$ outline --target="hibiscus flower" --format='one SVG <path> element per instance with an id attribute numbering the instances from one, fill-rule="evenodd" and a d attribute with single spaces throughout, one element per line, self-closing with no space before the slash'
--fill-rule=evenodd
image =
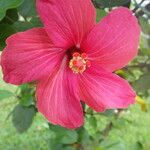
<path id="1" fill-rule="evenodd" d="M 135 17 L 129 9 L 121 7 L 113 10 L 96 25 L 96 11 L 90 0 L 37 0 L 37 10 L 45 27 L 38 28 L 34 28 L 24 32 L 17 33 L 9 37 L 6 41 L 7 45 L 2 54 L 1 59 L 1 64 L 5 81 L 12 84 L 18 85 L 30 82 L 36 81 L 37 85 L 36 94 L 38 111 L 42 113 L 47 118 L 49 122 L 68 128 L 76 128 L 83 125 L 83 112 L 81 102 L 82 101 L 97 112 L 102 112 L 107 109 L 122 108 L 126 108 L 129 104 L 133 104 L 135 101 L 135 94 L 128 82 L 113 73 L 114 71 L 123 67 L 137 55 L 138 41 L 139 43 L 140 28 Z"/>

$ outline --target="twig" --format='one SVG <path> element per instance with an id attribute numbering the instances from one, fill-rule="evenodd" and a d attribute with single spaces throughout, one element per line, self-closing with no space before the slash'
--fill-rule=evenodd
<path id="1" fill-rule="evenodd" d="M 145 13 L 145 12 L 142 8 L 136 15 L 136 17 L 143 16 Z M 150 8 L 150 3 L 145 6 L 145 10 L 148 10 L 149 12 Z M 150 13 L 146 13 L 149 17 L 150 15 Z"/>
<path id="2" fill-rule="evenodd" d="M 136 6 L 132 11 L 134 14 L 139 8 L 139 6 L 146 0 L 142 0 L 139 4 L 136 4 Z"/>
<path id="3" fill-rule="evenodd" d="M 109 133 L 111 130 L 113 126 L 113 123 L 111 122 L 109 122 L 106 126 L 104 130 L 103 129 L 102 134 L 105 138 L 106 137 L 110 134 Z"/>

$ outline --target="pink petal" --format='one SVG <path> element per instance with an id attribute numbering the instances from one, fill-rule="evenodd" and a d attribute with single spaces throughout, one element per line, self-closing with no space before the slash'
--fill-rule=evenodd
<path id="1" fill-rule="evenodd" d="M 128 107 L 129 104 L 133 104 L 135 100 L 135 94 L 128 82 L 118 76 L 98 67 L 95 67 L 91 66 L 88 70 L 83 73 L 84 74 L 79 77 L 79 83 L 80 89 L 81 99 L 90 106 L 90 107 L 99 112 L 103 111 L 106 109 L 120 108 L 124 108 Z"/>
<path id="2" fill-rule="evenodd" d="M 80 127 L 83 123 L 83 115 L 82 108 L 81 106 L 79 97 L 77 93 L 76 78 L 76 77 L 72 72 L 66 65 L 66 64 L 65 60 L 64 60 L 61 67 L 56 69 L 52 75 L 47 78 L 46 78 L 39 83 L 37 89 L 37 94 L 38 104 L 37 102 L 39 112 L 41 112 L 49 121 L 50 122 L 54 124 L 60 125 L 67 128 L 75 128 Z"/>
<path id="3" fill-rule="evenodd" d="M 70 48 L 71 46 L 78 45 L 78 47 L 83 38 L 91 29 L 95 24 L 96 16 L 95 10 L 93 4 L 92 6 L 91 0 L 37 0 L 37 5 L 38 11 L 40 16 L 43 21 L 44 25 L 46 28 L 48 34 L 56 46 L 66 48 Z"/>
<path id="4" fill-rule="evenodd" d="M 140 28 L 137 21 L 136 17 L 132 15 L 132 13 L 129 9 L 121 7 L 112 11 L 97 25 L 93 29 L 87 37 L 81 46 L 81 50 L 82 49 L 87 52 L 89 56 L 94 62 L 98 64 L 102 67 L 105 68 L 110 71 L 115 71 L 113 70 L 119 69 L 123 67 L 137 55 L 137 51 L 139 40 L 140 32 Z"/>
<path id="5" fill-rule="evenodd" d="M 2 62 L 1 63 L 5 81 L 16 85 L 20 84 L 37 80 L 46 75 L 51 73 L 51 71 L 57 64 L 61 62 L 62 53 L 64 53 L 62 49 L 54 48 L 52 46 L 48 36 L 47 35 L 44 29 L 40 28 L 36 28 L 27 31 L 18 33 L 13 35 L 7 39 L 7 46 L 4 50 L 2 54 L 1 60 Z"/>

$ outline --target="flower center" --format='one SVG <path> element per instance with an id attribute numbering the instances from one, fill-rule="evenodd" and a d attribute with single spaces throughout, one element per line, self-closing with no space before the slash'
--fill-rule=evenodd
<path id="1" fill-rule="evenodd" d="M 83 53 L 81 54 L 77 52 L 74 52 L 72 56 L 72 58 L 69 63 L 69 65 L 70 69 L 74 72 L 72 73 L 83 73 L 86 69 L 86 68 L 91 66 L 91 63 L 88 59 L 87 61 L 87 57 L 86 53 Z"/>

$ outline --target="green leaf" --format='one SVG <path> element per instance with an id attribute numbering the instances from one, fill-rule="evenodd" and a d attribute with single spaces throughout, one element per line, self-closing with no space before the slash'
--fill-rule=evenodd
<path id="1" fill-rule="evenodd" d="M 7 10 L 10 9 L 18 7 L 20 5 L 22 5 L 20 4 L 24 1 L 22 0 L 0 0 L 0 20 L 2 20 L 5 16 Z"/>
<path id="2" fill-rule="evenodd" d="M 22 84 L 24 85 L 19 86 L 20 90 L 19 97 L 18 95 L 20 102 L 20 104 L 23 106 L 28 107 L 35 104 L 35 91 L 34 87 L 30 86 L 32 85 L 26 84 Z"/>
<path id="3" fill-rule="evenodd" d="M 6 15 L 0 23 L 2 24 L 3 23 L 8 24 L 12 24 L 18 20 L 18 13 L 17 9 L 9 9 L 11 10 L 7 10 Z"/>
<path id="4" fill-rule="evenodd" d="M 118 6 L 122 6 L 128 4 L 126 3 L 130 3 L 130 0 L 95 0 L 96 5 L 97 5 L 101 8 L 108 8 Z"/>
<path id="5" fill-rule="evenodd" d="M 112 120 L 114 128 L 121 129 L 123 128 L 121 127 L 125 127 L 126 121 L 124 118 L 119 118 L 118 120 L 114 119 L 115 120 Z"/>
<path id="6" fill-rule="evenodd" d="M 142 143 L 141 143 L 138 141 L 135 143 L 130 144 L 130 148 L 133 150 L 144 150 L 143 147 Z M 146 150 L 146 149 L 145 148 L 145 150 Z M 148 150 L 148 149 L 147 148 L 147 150 Z"/>
<path id="7" fill-rule="evenodd" d="M 134 86 L 137 91 L 144 92 L 149 89 L 150 89 L 150 73 L 148 72 L 142 76 L 141 77 L 141 78 L 134 83 Z"/>
<path id="8" fill-rule="evenodd" d="M 140 50 L 141 50 L 141 52 L 144 51 L 144 49 L 146 49 L 146 53 L 149 53 L 150 50 L 150 39 L 149 36 L 150 34 L 149 33 L 147 35 L 146 34 L 141 34 L 141 38 L 140 38 Z M 149 31 L 150 32 L 150 31 Z M 149 35 L 148 35 L 149 34 Z"/>
<path id="9" fill-rule="evenodd" d="M 71 144 L 77 142 L 78 138 L 78 135 L 76 131 L 74 130 L 69 130 L 59 126 L 50 125 L 50 131 L 51 129 L 54 133 L 55 132 L 56 137 L 55 140 L 56 142 L 56 140 L 60 142 L 58 143 L 67 144 Z"/>
<path id="10" fill-rule="evenodd" d="M 77 133 L 75 132 L 77 131 L 72 130 L 74 131 L 68 130 L 67 130 L 62 138 L 61 143 L 66 144 L 71 144 L 76 142 L 78 137 Z"/>
<path id="11" fill-rule="evenodd" d="M 42 25 L 40 19 L 37 17 L 33 17 L 33 19 L 32 17 L 30 21 L 18 21 L 13 24 L 14 29 L 18 31 L 18 32 L 23 31 L 36 27 L 41 27 Z"/>
<path id="12" fill-rule="evenodd" d="M 148 48 L 142 48 L 141 50 L 142 54 L 146 55 L 150 55 L 150 49 Z"/>
<path id="13" fill-rule="evenodd" d="M 24 0 L 23 4 L 18 8 L 19 13 L 24 17 L 26 18 L 27 17 L 36 16 L 36 15 L 35 0 Z"/>
<path id="14" fill-rule="evenodd" d="M 106 110 L 104 113 L 100 114 L 108 117 L 113 116 L 115 112 L 114 111 L 113 109 L 108 109 L 110 110 Z"/>
<path id="15" fill-rule="evenodd" d="M 124 141 L 119 140 L 119 141 L 114 140 L 116 141 L 106 140 L 104 140 L 101 144 L 101 146 L 100 147 L 106 150 L 126 150 L 126 147 Z"/>
<path id="16" fill-rule="evenodd" d="M 148 19 L 143 17 L 139 17 L 139 21 L 143 32 L 148 35 L 150 35 L 150 26 L 149 28 L 150 23 L 149 25 L 149 20 Z"/>
<path id="17" fill-rule="evenodd" d="M 2 50 L 6 45 L 5 41 L 7 38 L 8 37 L 14 33 L 15 33 L 15 31 L 13 27 L 11 25 L 7 24 L 0 24 L 0 50 Z"/>
<path id="18" fill-rule="evenodd" d="M 14 108 L 13 112 L 12 117 L 13 126 L 14 125 L 19 133 L 22 133 L 28 130 L 28 129 L 31 125 L 33 121 L 34 117 L 36 113 L 35 108 L 33 107 L 23 107 L 23 106 L 19 104 Z"/>
<path id="19" fill-rule="evenodd" d="M 76 150 L 76 148 L 72 146 L 66 146 L 68 147 L 64 147 L 63 150 Z"/>
<path id="20" fill-rule="evenodd" d="M 33 105 L 34 105 L 34 97 L 30 95 L 27 94 L 26 96 L 22 96 L 20 100 L 20 104 L 23 106 L 27 107 Z"/>
<path id="21" fill-rule="evenodd" d="M 7 90 L 4 90 L 0 89 L 0 100 L 2 100 L 13 96 L 15 95 L 11 92 Z"/>
<path id="22" fill-rule="evenodd" d="M 94 116 L 90 116 L 89 120 L 89 124 L 94 128 L 98 127 L 97 126 L 97 121 L 95 117 Z"/>
<path id="23" fill-rule="evenodd" d="M 107 15 L 107 12 L 104 10 L 100 9 L 96 9 L 97 14 L 96 21 L 99 22 L 103 17 Z"/>
<path id="24" fill-rule="evenodd" d="M 78 142 L 82 143 L 86 142 L 87 144 L 90 140 L 90 136 L 87 130 L 86 131 L 84 127 L 82 127 L 77 130 L 78 136 Z"/>

